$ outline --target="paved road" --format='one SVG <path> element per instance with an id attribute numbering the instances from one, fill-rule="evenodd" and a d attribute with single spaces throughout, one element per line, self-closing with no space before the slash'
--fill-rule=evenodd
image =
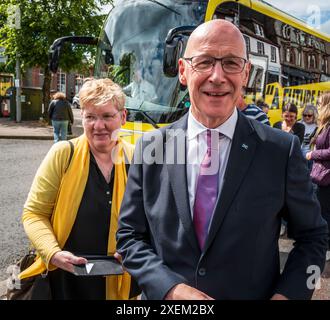
<path id="1" fill-rule="evenodd" d="M 52 141 L 20 140 L 9 140 L 1 139 L 0 142 L 0 281 L 7 278 L 6 271 L 7 267 L 11 264 L 27 250 L 28 242 L 22 227 L 20 218 L 21 218 L 22 209 L 32 182 L 34 176 L 41 161 L 53 143 Z"/>

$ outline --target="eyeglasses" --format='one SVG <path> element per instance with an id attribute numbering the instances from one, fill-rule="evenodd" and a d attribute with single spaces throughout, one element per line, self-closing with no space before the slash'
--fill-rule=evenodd
<path id="1" fill-rule="evenodd" d="M 187 61 L 195 71 L 200 72 L 208 72 L 212 71 L 217 61 L 220 61 L 222 68 L 224 72 L 230 74 L 234 74 L 241 73 L 243 70 L 247 61 L 246 59 L 239 57 L 228 57 L 218 58 L 206 55 L 199 55 L 201 56 L 196 56 L 188 58 L 182 58 Z"/>
<path id="2" fill-rule="evenodd" d="M 303 117 L 309 117 L 307 118 L 312 117 L 313 117 L 313 114 L 303 114 Z"/>
<path id="3" fill-rule="evenodd" d="M 110 114 L 106 113 L 101 116 L 97 116 L 93 114 L 91 114 L 83 115 L 83 119 L 84 119 L 86 123 L 90 124 L 94 124 L 98 119 L 103 121 L 107 123 L 111 122 L 112 121 L 116 118 L 116 115 L 122 110 L 118 110 L 116 113 L 112 114 Z"/>

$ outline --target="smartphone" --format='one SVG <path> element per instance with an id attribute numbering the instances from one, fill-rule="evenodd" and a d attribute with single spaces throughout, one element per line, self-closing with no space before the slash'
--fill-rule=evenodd
<path id="1" fill-rule="evenodd" d="M 122 265 L 115 257 L 111 256 L 82 256 L 88 260 L 88 264 L 74 265 L 74 275 L 79 276 L 98 276 L 119 275 L 124 273 Z"/>

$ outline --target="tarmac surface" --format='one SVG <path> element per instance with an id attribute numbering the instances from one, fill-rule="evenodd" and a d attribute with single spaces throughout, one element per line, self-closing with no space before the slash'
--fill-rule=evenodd
<path id="1" fill-rule="evenodd" d="M 18 123 L 8 118 L 4 118 L 0 117 L 0 139 L 21 139 L 42 140 L 53 140 L 53 131 L 52 127 L 43 121 L 23 121 Z M 315 290 L 313 297 L 313 300 L 330 300 L 330 278 L 322 278 L 319 289 Z M 280 254 L 281 260 L 281 267 L 283 268 L 289 252 L 292 248 L 292 240 L 282 237 L 279 241 Z M 83 131 L 81 123 L 80 110 L 76 109 L 73 109 L 75 119 L 75 123 L 72 128 L 73 134 L 70 138 L 81 135 Z M 6 285 L 6 280 L 0 282 L 0 299 L 5 299 Z M 1 145 L 1 140 L 0 141 L 0 147 Z"/>

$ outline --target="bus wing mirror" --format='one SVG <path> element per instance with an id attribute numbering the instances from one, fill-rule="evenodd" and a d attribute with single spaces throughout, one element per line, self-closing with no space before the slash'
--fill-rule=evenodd
<path id="1" fill-rule="evenodd" d="M 60 60 L 60 56 L 61 50 L 63 46 L 66 42 L 73 44 L 93 45 L 97 45 L 98 41 L 98 38 L 85 36 L 66 36 L 68 37 L 64 37 L 56 39 L 51 46 L 49 50 L 49 67 L 51 71 L 51 72 L 56 73 L 59 65 Z"/>
<path id="2" fill-rule="evenodd" d="M 178 60 L 182 55 L 186 45 L 187 38 L 196 27 L 194 26 L 179 26 L 181 27 L 174 28 L 169 31 L 165 41 L 164 53 L 163 58 L 163 70 L 164 74 L 168 77 L 173 77 L 177 76 L 178 70 Z"/>
<path id="3" fill-rule="evenodd" d="M 174 77 L 177 75 L 178 71 L 178 59 L 181 57 L 182 53 L 183 46 L 184 46 L 182 37 L 175 37 L 170 44 L 165 45 L 163 61 L 163 70 L 164 74 L 168 77 Z"/>

